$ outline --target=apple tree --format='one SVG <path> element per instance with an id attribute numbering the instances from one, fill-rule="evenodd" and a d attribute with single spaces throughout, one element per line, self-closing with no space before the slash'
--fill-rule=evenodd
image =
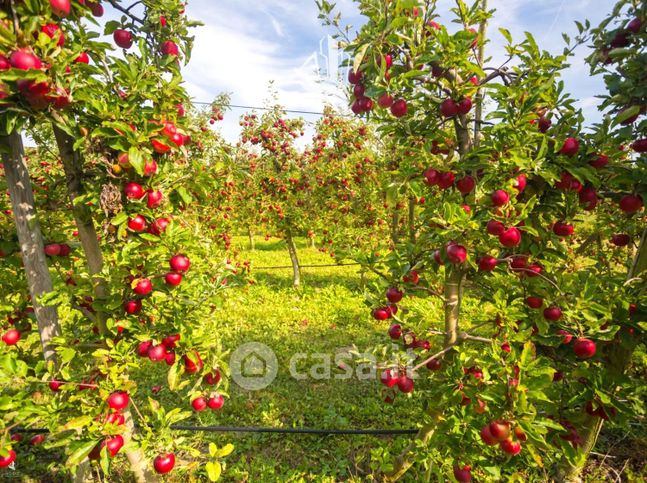
<path id="1" fill-rule="evenodd" d="M 645 388 L 632 374 L 630 356 L 644 332 L 645 255 L 643 205 L 645 185 L 634 155 L 618 150 L 618 134 L 610 128 L 589 136 L 582 133 L 585 120 L 559 78 L 574 49 L 588 38 L 584 31 L 557 56 L 541 49 L 529 33 L 518 43 L 504 27 L 497 32 L 505 40 L 505 62 L 491 67 L 485 53 L 488 21 L 494 13 L 481 0 L 470 4 L 459 0 L 451 11 L 452 24 L 441 25 L 436 1 L 357 1 L 365 23 L 353 38 L 348 27 L 337 35 L 353 59 L 349 75 L 355 112 L 373 119 L 384 136 L 393 136 L 398 145 L 409 146 L 413 139 L 422 139 L 428 165 L 422 171 L 413 163 L 402 163 L 393 175 L 400 194 L 424 193 L 426 202 L 416 214 L 416 233 L 384 257 L 368 257 L 368 268 L 382 275 L 373 296 L 375 318 L 387 324 L 391 344 L 375 350 L 384 357 L 381 378 L 387 403 L 403 393 L 422 403 L 421 428 L 415 441 L 393 462 L 381 462 L 386 481 L 398 480 L 416 462 L 441 481 L 450 473 L 458 481 L 531 477 L 532 472 L 556 473 L 561 481 L 576 481 L 595 440 L 602 419 L 624 428 L 644 408 L 640 398 Z M 319 1 L 324 24 L 339 26 L 332 2 Z M 623 31 L 629 45 L 618 48 L 636 51 L 632 32 Z M 624 354 L 622 370 L 618 370 L 618 354 Z M 610 50 L 611 59 L 625 53 Z"/>
<path id="2" fill-rule="evenodd" d="M 320 250 L 329 250 L 331 255 L 341 260 L 357 250 L 375 251 L 385 246 L 385 239 L 388 239 L 384 197 L 381 188 L 384 168 L 378 140 L 374 136 L 370 125 L 348 116 L 335 112 L 330 106 L 326 106 L 322 118 L 317 122 L 312 143 L 304 155 L 309 160 L 306 168 L 312 189 L 313 224 L 307 235 L 313 239 L 317 236 L 321 243 Z"/>
<path id="3" fill-rule="evenodd" d="M 260 116 L 252 113 L 243 117 L 243 129 L 241 135 L 241 148 L 247 149 L 247 154 L 239 153 L 237 159 L 243 163 L 238 171 L 242 178 L 240 188 L 252 205 L 252 210 L 259 215 L 262 223 L 274 232 L 285 239 L 293 268 L 293 286 L 299 286 L 301 281 L 300 267 L 294 237 L 308 228 L 308 213 L 307 204 L 312 187 L 304 171 L 306 161 L 295 145 L 295 141 L 303 135 L 303 122 L 301 118 L 288 119 L 280 105 L 271 106 Z"/>
<path id="4" fill-rule="evenodd" d="M 40 143 L 38 156 L 57 168 L 46 188 L 65 186 L 64 197 L 37 203 L 41 220 L 48 211 L 65 223 L 43 223 L 47 244 L 40 255 L 20 240 L 31 290 L 33 285 L 27 260 L 52 281 L 46 295 L 32 298 L 47 362 L 43 362 L 35 346 L 39 334 L 17 338 L 14 333 L 29 322 L 8 319 L 16 327 L 3 345 L 3 399 L 0 443 L 3 468 L 14 462 L 22 467 L 19 427 L 45 427 L 50 433 L 30 443 L 65 453 L 64 464 L 51 463 L 61 471 L 86 471 L 86 461 L 96 461 L 106 474 L 123 450 L 138 481 L 151 481 L 175 468 L 175 449 L 183 451 L 178 466 L 189 472 L 206 472 L 214 480 L 221 471 L 220 460 L 230 449 L 204 454 L 169 427 L 196 411 L 221 409 L 227 391 L 219 343 L 207 331 L 206 323 L 223 287 L 224 270 L 215 270 L 206 260 L 216 249 L 184 213 L 193 200 L 190 183 L 197 178 L 199 163 L 186 161 L 193 128 L 184 119 L 187 95 L 181 84 L 180 60 L 188 60 L 192 41 L 181 2 L 145 2 L 137 9 L 108 2 L 124 15 L 119 22 L 96 23 L 90 15 L 101 17 L 104 7 L 98 2 L 71 3 L 67 0 L 6 2 L 1 13 L 2 125 L 8 150 L 3 159 L 18 231 L 43 244 L 33 222 L 34 209 L 28 173 L 42 167 L 23 156 L 20 130 L 42 133 L 51 127 L 55 138 Z M 4 301 L 23 317 L 28 313 L 21 277 L 11 275 L 17 268 L 15 256 L 2 266 L 2 278 L 12 278 L 12 294 Z M 153 369 L 154 377 L 167 381 L 147 391 L 151 370 L 137 371 L 143 360 L 145 365 L 166 365 L 168 370 Z M 45 338 L 39 309 L 41 305 L 55 314 L 48 322 L 57 331 Z M 156 396 L 163 386 L 176 395 L 173 407 L 162 407 Z M 123 50 L 117 54 L 112 44 L 98 40 L 102 29 Z M 79 240 L 67 242 L 72 222 Z M 31 206 L 29 213 L 17 213 L 15 207 Z M 46 155 L 56 145 L 60 158 Z M 27 196 L 26 203 L 15 203 L 18 196 Z M 140 430 L 134 429 L 133 407 Z M 47 255 L 49 268 L 41 261 Z M 10 245 L 6 254 L 17 251 Z"/>

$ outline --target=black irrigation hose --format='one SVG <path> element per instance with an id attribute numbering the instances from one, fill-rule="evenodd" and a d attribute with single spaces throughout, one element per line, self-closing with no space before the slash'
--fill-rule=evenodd
<path id="1" fill-rule="evenodd" d="M 334 435 L 391 435 L 416 434 L 419 430 L 411 429 L 325 429 L 303 428 L 265 428 L 243 427 L 210 426 L 202 427 L 176 425 L 171 427 L 172 429 L 182 431 L 228 432 L 259 433 L 299 434 Z"/>
<path id="2" fill-rule="evenodd" d="M 171 425 L 171 429 L 179 431 L 206 432 L 226 432 L 249 433 L 267 433 L 290 434 L 338 435 L 411 435 L 419 433 L 417 429 L 326 429 L 304 428 L 271 428 L 249 427 L 208 426 Z M 16 428 L 11 432 L 18 433 L 48 433 L 48 429 L 20 428 Z"/>
<path id="3" fill-rule="evenodd" d="M 299 268 L 309 268 L 332 267 L 356 266 L 362 265 L 359 263 L 349 263 L 345 264 L 335 264 L 313 265 L 300 265 Z M 261 270 L 266 269 L 264 270 L 277 269 L 284 269 L 293 268 L 293 265 L 277 266 L 256 267 L 252 265 L 251 268 L 253 270 Z"/>

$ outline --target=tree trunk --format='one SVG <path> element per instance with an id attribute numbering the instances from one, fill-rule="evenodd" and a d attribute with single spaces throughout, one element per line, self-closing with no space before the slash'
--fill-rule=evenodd
<path id="1" fill-rule="evenodd" d="M 254 235 L 253 231 L 251 227 L 249 227 L 247 228 L 247 232 L 249 243 L 249 250 L 254 251 L 255 249 L 255 242 Z"/>
<path id="2" fill-rule="evenodd" d="M 314 249 L 316 248 L 315 240 L 314 235 L 313 237 L 309 237 L 308 240 L 309 248 Z"/>
<path id="3" fill-rule="evenodd" d="M 415 220 L 415 215 L 416 199 L 413 195 L 409 198 L 408 215 L 408 221 L 409 237 L 410 243 L 414 244 L 416 239 Z"/>
<path id="4" fill-rule="evenodd" d="M 460 313 L 462 273 L 459 268 L 446 266 L 444 293 L 445 329 L 445 347 L 456 344 L 458 336 L 458 329 Z"/>
<path id="5" fill-rule="evenodd" d="M 61 331 L 55 306 L 44 306 L 39 302 L 39 298 L 46 293 L 52 292 L 53 288 L 44 250 L 44 244 L 40 225 L 36 213 L 32 188 L 27 165 L 24 156 L 24 151 L 21 136 L 16 131 L 6 136 L 2 136 L 1 142 L 3 146 L 8 147 L 8 152 L 2 154 L 5 172 L 19 241 L 30 294 L 35 311 L 43 352 L 44 360 L 56 363 L 56 354 L 51 342 L 52 338 L 60 336 Z"/>
<path id="6" fill-rule="evenodd" d="M 301 278 L 299 261 L 298 260 L 296 247 L 290 230 L 286 230 L 286 241 L 293 269 L 293 286 L 297 288 L 300 284 Z"/>
<path id="7" fill-rule="evenodd" d="M 103 269 L 104 262 L 91 211 L 84 203 L 75 203 L 75 200 L 84 194 L 84 189 L 81 181 L 83 174 L 83 160 L 81 154 L 73 149 L 74 139 L 58 127 L 53 126 L 55 136 L 64 167 L 67 182 L 68 194 L 73 207 L 73 213 L 78 230 L 81 243 L 86 259 L 89 272 L 93 276 L 95 297 L 99 300 L 106 300 L 109 296 L 109 290 L 105 281 L 100 275 Z M 137 448 L 126 453 L 136 480 L 140 483 L 158 481 L 157 477 L 148 469 L 147 462 L 142 451 Z M 127 443 L 136 432 L 130 411 L 125 409 L 124 415 L 128 429 L 123 435 Z M 97 311 L 97 320 L 100 332 L 103 337 L 109 336 L 106 324 L 109 314 Z"/>
<path id="8" fill-rule="evenodd" d="M 160 481 L 157 475 L 150 470 L 147 459 L 141 449 L 137 448 L 125 453 L 130 464 L 131 470 L 134 474 L 135 478 L 138 483 L 156 482 Z M 124 434 L 124 440 L 127 445 L 136 431 L 133 421 L 131 411 L 128 409 L 123 411 L 123 413 L 125 420 L 125 424 L 128 429 Z"/>
<path id="9" fill-rule="evenodd" d="M 394 245 L 397 245 L 399 241 L 399 233 L 398 235 L 399 229 L 399 216 L 397 208 L 394 208 L 393 215 L 392 213 L 391 228 L 391 238 Z"/>
<path id="10" fill-rule="evenodd" d="M 578 462 L 574 464 L 565 463 L 560 470 L 560 480 L 566 483 L 578 483 L 582 481 L 581 473 L 588 461 L 590 453 L 594 448 L 603 425 L 604 419 L 586 413 L 580 434 L 582 444 L 580 451 L 584 457 Z M 617 378 L 623 377 L 629 365 L 636 346 L 639 342 L 635 337 L 630 347 L 620 345 L 618 341 L 610 348 L 608 367 L 613 376 Z M 628 280 L 642 276 L 647 270 L 647 228 L 644 229 L 638 249 L 628 273 Z"/>
<path id="11" fill-rule="evenodd" d="M 99 300 L 106 300 L 109 292 L 104 279 L 100 275 L 103 268 L 103 258 L 91 212 L 86 204 L 74 202 L 85 193 L 81 181 L 83 173 L 83 162 L 80 154 L 73 149 L 74 139 L 59 128 L 53 126 L 54 133 L 62 160 L 67 182 L 68 195 L 72 206 L 73 215 L 77 226 L 82 247 L 85 254 L 90 275 L 93 276 L 95 298 Z M 98 312 L 97 321 L 100 333 L 105 336 L 107 332 L 106 323 L 109 314 Z"/>
<path id="12" fill-rule="evenodd" d="M 383 477 L 382 481 L 387 483 L 396 482 L 408 471 L 413 464 L 413 460 L 411 457 L 411 453 L 416 450 L 416 449 L 419 444 L 426 444 L 433 435 L 435 430 L 436 424 L 431 424 L 425 426 L 420 429 L 415 438 L 403 451 L 396 459 L 394 465 L 394 469 Z"/>
<path id="13" fill-rule="evenodd" d="M 455 345 L 458 339 L 458 335 L 460 308 L 462 296 L 461 289 L 463 274 L 458 268 L 450 268 L 446 265 L 444 298 L 445 326 L 445 348 Z M 394 469 L 385 476 L 384 481 L 389 482 L 394 482 L 400 479 L 414 463 L 413 453 L 420 443 L 426 444 L 433 435 L 436 427 L 435 422 L 422 427 L 417 434 L 414 441 L 404 449 L 402 453 L 397 457 L 394 465 Z"/>

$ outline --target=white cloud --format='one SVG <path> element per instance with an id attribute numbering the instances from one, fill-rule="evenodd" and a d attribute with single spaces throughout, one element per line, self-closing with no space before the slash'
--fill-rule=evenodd
<path id="1" fill-rule="evenodd" d="M 273 80 L 281 104 L 290 109 L 320 112 L 325 101 L 332 101 L 338 105 L 344 105 L 343 91 L 328 84 L 322 84 L 313 72 L 320 39 L 333 32 L 320 26 L 314 1 L 270 0 L 254 3 L 229 0 L 196 0 L 188 5 L 188 17 L 201 19 L 206 26 L 196 29 L 196 40 L 192 60 L 185 72 L 189 92 L 197 100 L 209 101 L 222 91 L 232 92 L 234 104 L 261 106 L 268 94 L 268 83 Z M 541 48 L 554 53 L 562 52 L 564 44 L 560 32 L 567 31 L 572 37 L 575 32 L 573 20 L 590 16 L 593 24 L 597 24 L 610 8 L 605 0 L 545 0 L 541 2 L 530 2 L 526 0 L 505 0 L 501 2 L 490 2 L 497 10 L 489 28 L 491 40 L 485 51 L 495 65 L 506 57 L 503 48 L 504 39 L 498 32 L 499 26 L 510 30 L 515 40 L 522 40 L 526 30 L 532 32 Z M 594 94 L 603 91 L 601 80 L 590 78 L 581 59 L 586 53 L 582 48 L 572 62 L 572 67 L 563 74 L 568 90 L 577 98 L 581 98 L 587 119 L 595 120 L 596 115 Z M 361 20 L 357 15 L 356 3 L 351 0 L 337 0 L 338 10 L 344 14 L 344 23 L 353 23 L 357 29 Z M 234 140 L 238 131 L 237 120 L 242 111 L 235 111 L 226 116 L 223 131 L 229 140 Z M 455 5 L 454 0 L 438 0 L 440 21 L 447 23 L 449 9 Z M 448 24 L 451 31 L 458 27 L 454 24 Z"/>

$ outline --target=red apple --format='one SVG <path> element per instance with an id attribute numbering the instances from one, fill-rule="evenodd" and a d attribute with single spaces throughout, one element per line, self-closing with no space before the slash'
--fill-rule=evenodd
<path id="1" fill-rule="evenodd" d="M 186 256 L 181 254 L 177 254 L 170 259 L 169 263 L 171 270 L 182 273 L 186 272 L 190 267 L 190 259 Z"/>
<path id="2" fill-rule="evenodd" d="M 24 70 L 36 69 L 37 70 L 42 68 L 42 63 L 40 59 L 33 54 L 30 50 L 26 48 L 22 48 L 17 50 L 13 52 L 9 58 L 9 62 L 13 68 Z"/>
<path id="3" fill-rule="evenodd" d="M 6 345 L 11 346 L 17 344 L 21 337 L 21 333 L 19 330 L 15 329 L 10 329 L 2 335 L 2 340 Z"/>
<path id="4" fill-rule="evenodd" d="M 154 459 L 153 464 L 155 471 L 159 474 L 165 474 L 170 472 L 174 468 L 175 462 L 175 456 L 172 452 L 167 454 L 160 454 Z"/>
<path id="5" fill-rule="evenodd" d="M 163 42 L 160 48 L 160 52 L 164 55 L 176 56 L 179 55 L 179 48 L 178 46 L 175 42 L 168 40 L 164 42 Z"/>
<path id="6" fill-rule="evenodd" d="M 395 340 L 399 339 L 402 335 L 402 329 L 400 325 L 398 324 L 392 324 L 389 328 L 388 333 L 389 337 L 394 340 Z"/>
<path id="7" fill-rule="evenodd" d="M 455 178 L 455 174 L 450 171 L 446 172 L 439 173 L 438 183 L 437 184 L 441 190 L 447 189 L 454 185 Z"/>
<path id="8" fill-rule="evenodd" d="M 575 341 L 573 346 L 573 350 L 577 357 L 581 359 L 588 359 L 592 357 L 596 352 L 596 346 L 595 342 L 589 339 L 580 337 Z"/>
<path id="9" fill-rule="evenodd" d="M 135 232 L 143 232 L 146 228 L 146 222 L 145 218 L 141 215 L 137 215 L 133 218 L 129 219 L 129 220 L 127 225 L 129 229 Z"/>
<path id="10" fill-rule="evenodd" d="M 408 110 L 407 102 L 403 99 L 399 99 L 394 101 L 390 109 L 392 114 L 397 118 L 401 118 L 407 114 Z"/>
<path id="11" fill-rule="evenodd" d="M 167 285 L 172 286 L 178 286 L 182 281 L 182 274 L 180 273 L 174 272 L 170 272 L 165 275 L 165 281 Z"/>
<path id="12" fill-rule="evenodd" d="M 116 29 L 113 33 L 113 38 L 116 44 L 120 47 L 124 49 L 129 49 L 133 44 L 133 37 L 132 33 L 126 30 L 122 29 Z"/>
<path id="13" fill-rule="evenodd" d="M 520 453 L 521 449 L 521 445 L 519 441 L 512 442 L 512 439 L 506 439 L 500 443 L 500 447 L 503 452 L 510 455 L 516 455 Z"/>
<path id="14" fill-rule="evenodd" d="M 392 303 L 397 303 L 401 301 L 404 295 L 402 291 L 395 287 L 390 287 L 386 292 L 386 296 L 389 302 Z"/>
<path id="15" fill-rule="evenodd" d="M 50 5 L 54 14 L 55 15 L 62 18 L 67 17 L 71 12 L 71 7 L 70 0 L 49 0 Z"/>
<path id="16" fill-rule="evenodd" d="M 490 426 L 491 425 L 487 424 L 480 431 L 480 435 L 483 442 L 487 445 L 491 446 L 496 445 L 499 441 L 491 434 L 490 430 Z"/>
<path id="17" fill-rule="evenodd" d="M 106 401 L 109 407 L 114 410 L 117 411 L 125 409 L 129 403 L 129 397 L 127 393 L 123 391 L 115 391 L 109 395 Z"/>
<path id="18" fill-rule="evenodd" d="M 382 321 L 391 318 L 392 314 L 390 310 L 388 308 L 384 307 L 379 307 L 381 308 L 375 308 L 372 312 L 372 316 L 377 320 Z"/>
<path id="19" fill-rule="evenodd" d="M 447 244 L 446 251 L 447 257 L 450 262 L 454 264 L 460 264 L 464 263 L 467 257 L 467 251 L 465 247 L 461 245 L 455 244 Z"/>
<path id="20" fill-rule="evenodd" d="M 462 178 L 456 182 L 456 187 L 461 194 L 466 195 L 473 191 L 475 187 L 476 183 L 473 177 L 468 175 Z"/>
<path id="21" fill-rule="evenodd" d="M 127 314 L 132 315 L 138 314 L 141 311 L 142 307 L 142 302 L 139 300 L 129 300 L 124 303 L 124 309 Z"/>
<path id="22" fill-rule="evenodd" d="M 402 375 L 398 377 L 397 385 L 399 390 L 404 393 L 409 393 L 413 392 L 414 388 L 414 383 L 413 379 L 410 378 L 405 375 Z"/>
<path id="23" fill-rule="evenodd" d="M 191 404 L 194 410 L 198 412 L 204 411 L 207 407 L 207 400 L 203 397 L 201 396 L 196 398 L 191 401 Z"/>
<path id="24" fill-rule="evenodd" d="M 155 220 L 149 227 L 148 232 L 154 235 L 159 236 L 165 231 L 167 227 L 170 223 L 170 219 L 162 217 Z"/>
<path id="25" fill-rule="evenodd" d="M 143 187 L 139 183 L 133 182 L 127 182 L 124 187 L 124 192 L 127 198 L 134 200 L 138 200 L 143 198 L 145 194 Z"/>
<path id="26" fill-rule="evenodd" d="M 506 191 L 502 190 L 497 190 L 491 194 L 491 200 L 494 207 L 499 207 L 503 206 L 509 202 L 510 196 Z"/>
<path id="27" fill-rule="evenodd" d="M 621 247 L 627 246 L 631 241 L 631 236 L 627 234 L 615 234 L 617 235 L 613 235 L 610 242 L 616 246 Z"/>
<path id="28" fill-rule="evenodd" d="M 9 449 L 6 456 L 0 456 L 0 468 L 6 468 L 10 466 L 16 459 L 17 456 L 15 451 L 13 449 Z"/>
<path id="29" fill-rule="evenodd" d="M 564 142 L 560 150 L 560 153 L 570 157 L 574 156 L 578 152 L 579 148 L 579 143 L 577 139 L 572 137 L 568 137 Z"/>
<path id="30" fill-rule="evenodd" d="M 471 467 L 468 465 L 464 465 L 462 468 L 457 465 L 453 467 L 453 473 L 456 480 L 460 483 L 467 483 L 471 482 Z"/>
<path id="31" fill-rule="evenodd" d="M 552 321 L 556 321 L 560 319 L 562 315 L 562 312 L 560 308 L 555 306 L 552 306 L 547 308 L 543 310 L 543 315 L 546 320 Z"/>
<path id="32" fill-rule="evenodd" d="M 625 195 L 620 199 L 619 206 L 622 211 L 629 214 L 637 212 L 643 208 L 643 198 L 639 195 Z"/>
<path id="33" fill-rule="evenodd" d="M 387 108 L 391 107 L 394 101 L 393 97 L 387 93 L 383 93 L 378 99 L 378 105 L 383 108 Z"/>
<path id="34" fill-rule="evenodd" d="M 457 105 L 458 113 L 465 115 L 466 114 L 471 110 L 472 106 L 472 101 L 470 97 L 468 96 L 461 100 Z"/>
<path id="35" fill-rule="evenodd" d="M 490 255 L 483 255 L 478 261 L 479 270 L 488 272 L 493 271 L 496 267 L 498 263 L 497 258 Z"/>
<path id="36" fill-rule="evenodd" d="M 441 361 L 439 359 L 433 358 L 427 362 L 426 366 L 428 369 L 433 371 L 440 370 L 442 365 Z"/>
<path id="37" fill-rule="evenodd" d="M 41 32 L 45 33 L 49 38 L 57 40 L 57 46 L 60 47 L 64 46 L 65 38 L 63 32 L 57 24 L 50 23 L 45 25 L 41 27 Z"/>
<path id="38" fill-rule="evenodd" d="M 636 17 L 629 22 L 627 26 L 627 30 L 633 33 L 639 33 L 641 29 L 642 25 L 642 20 L 638 17 Z"/>
<path id="39" fill-rule="evenodd" d="M 222 408 L 224 404 L 224 398 L 222 395 L 218 394 L 209 398 L 207 402 L 207 406 L 211 409 L 214 410 L 218 410 Z"/>
<path id="40" fill-rule="evenodd" d="M 543 299 L 540 297 L 531 296 L 527 297 L 525 301 L 528 306 L 533 309 L 537 309 L 541 308 L 543 304 Z"/>
<path id="41" fill-rule="evenodd" d="M 497 420 L 490 422 L 488 427 L 491 435 L 498 441 L 503 441 L 509 437 L 510 431 L 510 424 L 506 421 Z"/>
<path id="42" fill-rule="evenodd" d="M 148 351 L 148 356 L 150 360 L 154 362 L 161 361 L 166 359 L 167 351 L 166 346 L 162 344 L 158 344 L 150 347 Z"/>
<path id="43" fill-rule="evenodd" d="M 456 103 L 450 98 L 443 101 L 440 105 L 440 113 L 445 117 L 453 117 L 457 115 L 459 111 L 459 107 L 457 103 Z"/>
<path id="44" fill-rule="evenodd" d="M 203 363 L 201 358 L 198 352 L 194 352 L 194 358 L 198 360 L 195 362 L 187 356 L 184 354 L 183 359 L 184 363 L 186 372 L 191 373 L 191 374 L 196 373 L 202 369 Z"/>
<path id="45" fill-rule="evenodd" d="M 505 230 L 505 226 L 502 222 L 495 220 L 489 220 L 486 226 L 486 230 L 488 234 L 498 236 L 502 234 Z"/>
<path id="46" fill-rule="evenodd" d="M 574 232 L 574 228 L 572 224 L 565 223 L 560 221 L 561 222 L 556 222 L 553 226 L 553 231 L 557 236 L 564 237 L 571 236 Z"/>
<path id="47" fill-rule="evenodd" d="M 419 283 L 420 277 L 418 273 L 414 270 L 411 270 L 409 273 L 404 276 L 403 277 L 403 281 L 406 283 L 411 283 L 412 285 L 416 285 Z"/>
<path id="48" fill-rule="evenodd" d="M 154 209 L 160 206 L 163 200 L 163 195 L 161 191 L 157 190 L 149 190 L 146 192 L 147 196 L 147 205 L 150 209 Z"/>
<path id="49" fill-rule="evenodd" d="M 116 435 L 105 439 L 104 442 L 105 446 L 110 457 L 114 457 L 124 445 L 124 438 L 120 435 Z"/>
<path id="50" fill-rule="evenodd" d="M 353 70 L 349 70 L 348 75 L 348 79 L 349 83 L 353 84 L 357 84 L 361 81 L 363 77 L 363 73 L 361 71 L 355 72 Z"/>
<path id="51" fill-rule="evenodd" d="M 590 161 L 589 162 L 590 165 L 595 168 L 599 169 L 604 167 L 608 164 L 609 160 L 608 156 L 604 154 L 598 154 L 595 158 Z"/>
<path id="52" fill-rule="evenodd" d="M 72 62 L 77 63 L 89 64 L 90 59 L 88 54 L 85 52 L 81 52 L 76 58 L 76 59 Z"/>
<path id="53" fill-rule="evenodd" d="M 61 245 L 59 244 L 49 244 L 44 247 L 44 251 L 46 255 L 51 257 L 58 256 L 60 255 L 61 251 Z"/>
<path id="54" fill-rule="evenodd" d="M 513 186 L 520 193 L 522 193 L 525 189 L 527 185 L 527 178 L 525 175 L 521 174 L 514 179 Z"/>
<path id="55" fill-rule="evenodd" d="M 499 236 L 499 240 L 502 245 L 509 248 L 520 245 L 521 239 L 521 233 L 519 229 L 515 227 L 513 227 L 503 231 Z"/>

